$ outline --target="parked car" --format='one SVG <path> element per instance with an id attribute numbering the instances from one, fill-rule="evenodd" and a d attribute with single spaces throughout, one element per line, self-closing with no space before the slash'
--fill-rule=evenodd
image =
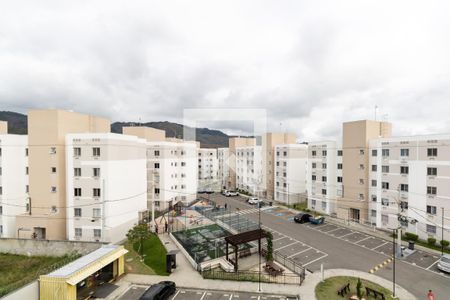
<path id="1" fill-rule="evenodd" d="M 228 190 L 224 189 L 226 190 L 222 190 L 221 194 L 222 192 L 222 195 L 226 196 L 228 192 Z"/>
<path id="2" fill-rule="evenodd" d="M 176 286 L 175 282 L 169 281 L 162 281 L 157 284 L 150 286 L 139 299 L 140 300 L 165 300 L 167 299 L 176 292 Z"/>
<path id="3" fill-rule="evenodd" d="M 440 259 L 437 265 L 438 269 L 447 273 L 450 273 L 450 254 L 444 254 Z"/>
<path id="4" fill-rule="evenodd" d="M 250 204 L 258 204 L 263 202 L 262 200 L 257 198 L 258 197 L 251 197 L 246 201 Z"/>
<path id="5" fill-rule="evenodd" d="M 234 191 L 226 191 L 228 192 L 224 195 L 228 197 L 237 196 L 239 195 L 238 192 Z"/>
<path id="6" fill-rule="evenodd" d="M 311 224 L 317 225 L 324 224 L 325 218 L 323 216 L 319 216 L 315 217 L 311 216 L 309 220 Z"/>
<path id="7" fill-rule="evenodd" d="M 310 214 L 306 213 L 299 213 L 294 217 L 294 221 L 301 224 L 310 222 L 310 217 L 313 217 Z"/>

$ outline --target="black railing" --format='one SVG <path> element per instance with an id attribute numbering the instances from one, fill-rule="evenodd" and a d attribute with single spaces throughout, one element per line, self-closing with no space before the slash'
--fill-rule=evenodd
<path id="1" fill-rule="evenodd" d="M 296 274 L 301 277 L 303 282 L 306 275 L 306 271 L 304 267 L 287 256 L 277 251 L 273 251 L 273 257 L 276 262 L 282 265 L 292 271 Z M 267 253 L 267 249 L 263 246 L 261 250 L 261 255 L 266 258 Z"/>

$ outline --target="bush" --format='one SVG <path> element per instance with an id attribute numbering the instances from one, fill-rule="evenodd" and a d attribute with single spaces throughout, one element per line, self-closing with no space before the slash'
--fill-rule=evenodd
<path id="1" fill-rule="evenodd" d="M 432 245 L 431 246 L 435 245 L 436 241 L 436 238 L 431 237 L 430 236 L 427 240 L 428 245 Z"/>
<path id="2" fill-rule="evenodd" d="M 450 244 L 450 242 L 446 240 L 441 240 L 440 242 L 441 246 L 448 247 Z"/>
<path id="3" fill-rule="evenodd" d="M 418 240 L 418 236 L 417 234 L 409 233 L 411 232 L 406 232 L 404 235 L 406 239 L 412 241 L 416 242 Z"/>

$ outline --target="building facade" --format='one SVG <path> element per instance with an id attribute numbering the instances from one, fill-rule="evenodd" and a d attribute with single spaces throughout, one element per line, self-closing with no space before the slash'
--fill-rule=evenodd
<path id="1" fill-rule="evenodd" d="M 217 149 L 200 148 L 198 151 L 198 187 L 199 191 L 220 191 L 221 187 L 218 178 L 218 164 Z"/>
<path id="2" fill-rule="evenodd" d="M 325 141 L 321 142 L 309 143 L 308 148 L 307 188 L 308 198 L 308 208 L 321 213 L 329 215 L 335 215 L 337 208 L 337 201 L 339 197 L 342 197 L 343 185 L 342 186 L 343 178 L 342 173 L 343 165 L 342 160 L 343 152 L 339 144 L 333 141 Z"/>
<path id="3" fill-rule="evenodd" d="M 236 147 L 236 188 L 247 192 L 253 195 L 259 196 L 263 192 L 262 171 L 262 146 L 246 146 L 244 147 Z"/>
<path id="4" fill-rule="evenodd" d="M 442 239 L 442 228 L 444 228 L 444 239 L 448 239 L 450 224 L 449 218 L 445 216 L 450 214 L 450 135 L 429 135 L 425 136 L 418 136 L 375 139 L 370 141 L 370 202 L 369 207 L 371 223 L 382 229 L 397 228 L 399 215 L 403 218 L 403 230 L 417 234 L 425 240 L 429 237 L 435 237 L 438 241 Z"/>
<path id="5" fill-rule="evenodd" d="M 227 187 L 230 183 L 228 182 L 229 176 L 229 148 L 218 148 L 217 150 L 218 166 L 218 180 L 221 189 L 226 189 Z"/>
<path id="6" fill-rule="evenodd" d="M 274 191 L 274 200 L 280 202 L 287 204 L 306 202 L 307 194 L 307 184 L 306 175 L 307 177 L 308 146 L 304 144 L 287 144 L 275 146 L 274 157 L 275 166 L 274 179 L 275 184 Z"/>
<path id="7" fill-rule="evenodd" d="M 256 145 L 256 138 L 238 137 L 233 137 L 229 139 L 229 143 L 228 170 L 228 180 L 226 180 L 227 185 L 225 189 L 231 190 L 235 190 L 237 187 L 236 179 L 237 179 L 236 169 L 237 159 L 237 148 L 241 147 L 252 146 Z"/>
<path id="8" fill-rule="evenodd" d="M 16 216 L 22 214 L 29 213 L 29 207 L 30 201 L 28 192 L 29 188 L 28 175 L 29 171 L 28 160 L 28 137 L 25 135 L 19 135 L 7 134 L 7 130 L 2 130 L 0 137 L 0 237 L 7 238 L 17 238 Z M 4 128 L 7 128 L 6 122 L 1 122 Z"/>
<path id="9" fill-rule="evenodd" d="M 147 210 L 147 198 L 146 141 L 133 136 L 109 133 L 89 133 L 87 134 L 67 134 L 66 139 L 66 195 L 67 199 L 66 212 L 67 236 L 69 240 L 98 241 L 116 243 L 126 238 L 127 231 L 138 223 L 140 215 Z"/>

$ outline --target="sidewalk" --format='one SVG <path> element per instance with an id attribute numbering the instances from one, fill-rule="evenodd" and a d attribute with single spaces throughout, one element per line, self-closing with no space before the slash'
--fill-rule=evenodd
<path id="1" fill-rule="evenodd" d="M 190 264 L 181 252 L 177 256 L 177 268 L 168 276 L 129 274 L 122 277 L 116 284 L 120 286 L 107 298 L 111 300 L 120 298 L 131 285 L 135 284 L 148 286 L 164 280 L 170 280 L 176 282 L 177 286 L 187 288 L 224 291 L 229 292 L 258 292 L 258 282 L 234 281 L 216 280 L 204 279 Z M 312 274 L 308 274 L 302 286 L 294 285 L 273 284 L 261 283 L 262 294 L 276 294 L 288 296 L 297 296 L 301 300 L 308 300 L 315 299 L 315 287 L 321 280 L 321 274 L 319 272 Z M 340 269 L 333 270 L 325 270 L 324 275 L 325 278 L 336 276 L 353 276 L 358 277 L 372 281 L 388 289 L 392 289 L 392 282 L 379 277 L 365 272 Z M 158 236 L 167 249 L 172 250 L 177 248 L 170 238 L 168 234 L 162 234 Z M 401 287 L 397 286 L 397 293 L 401 300 L 411 300 L 416 298 Z"/>

